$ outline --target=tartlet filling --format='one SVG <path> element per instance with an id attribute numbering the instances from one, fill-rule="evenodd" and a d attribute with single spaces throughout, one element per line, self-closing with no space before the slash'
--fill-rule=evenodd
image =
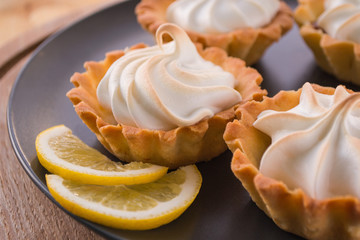
<path id="1" fill-rule="evenodd" d="M 111 110 L 117 122 L 125 125 L 154 130 L 169 130 L 178 127 L 193 125 L 204 119 L 210 118 L 217 113 L 225 110 L 239 103 L 242 99 L 240 93 L 234 89 L 236 85 L 236 78 L 230 73 L 225 71 L 220 67 L 209 61 L 204 60 L 199 54 L 184 30 L 173 24 L 164 24 L 158 28 L 156 35 L 157 46 L 128 51 L 125 55 L 112 64 L 98 86 L 97 95 L 99 102 L 104 108 Z M 164 44 L 162 40 L 165 33 L 173 38 L 172 42 Z"/>
<path id="2" fill-rule="evenodd" d="M 328 34 L 332 37 L 339 40 L 350 41 L 357 43 L 360 43 L 360 0 L 327 0 L 325 3 L 325 10 L 319 17 L 316 24 L 320 27 Z"/>
<path id="3" fill-rule="evenodd" d="M 261 113 L 254 123 L 254 127 L 272 137 L 272 142 L 263 155 L 260 164 L 260 172 L 266 176 L 282 181 L 291 189 L 301 188 L 308 196 L 318 199 L 324 199 L 333 197 L 350 195 L 360 198 L 360 127 L 360 93 L 350 94 L 342 85 L 336 88 L 334 95 L 327 95 L 316 92 L 308 82 L 302 88 L 299 105 L 287 111 L 282 111 L 267 110 Z"/>
<path id="4" fill-rule="evenodd" d="M 185 29 L 200 33 L 211 34 L 231 32 L 237 29 L 245 28 L 249 27 L 254 28 L 259 28 L 264 26 L 271 22 L 271 21 L 278 11 L 280 7 L 280 3 L 279 0 L 200 0 L 177 0 L 170 5 L 167 10 L 167 20 L 180 26 Z"/>

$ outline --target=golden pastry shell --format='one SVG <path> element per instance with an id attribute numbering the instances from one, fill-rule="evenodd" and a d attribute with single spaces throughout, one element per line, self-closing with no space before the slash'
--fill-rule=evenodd
<path id="1" fill-rule="evenodd" d="M 292 10 L 283 2 L 281 2 L 280 8 L 277 14 L 269 24 L 261 28 L 249 28 L 239 29 L 228 33 L 218 34 L 204 34 L 191 31 L 186 31 L 193 42 L 201 43 L 205 47 L 210 47 L 215 46 L 223 49 L 231 56 L 237 57 L 243 60 L 249 65 L 256 63 L 261 57 L 267 48 L 273 43 L 277 41 L 288 31 L 292 28 L 293 22 Z M 169 5 L 176 0 L 142 0 L 136 7 L 135 11 L 137 16 L 138 21 L 144 29 L 154 35 L 158 27 L 162 24 L 167 22 L 166 15 L 166 11 Z"/>
<path id="2" fill-rule="evenodd" d="M 321 15 L 324 10 L 324 0 L 299 0 L 299 4 L 295 11 L 295 19 L 300 28 L 300 33 L 305 42 L 312 51 L 315 57 L 317 64 L 325 71 L 333 75 L 340 80 L 347 82 L 351 82 L 360 86 L 360 45 L 354 42 L 338 40 L 328 35 L 321 29 L 315 26 L 317 18 Z"/>
<path id="3" fill-rule="evenodd" d="M 117 124 L 111 112 L 103 108 L 97 100 L 96 91 L 98 85 L 104 75 L 112 63 L 124 55 L 124 51 L 115 51 L 107 54 L 105 59 L 100 62 L 86 62 L 84 65 L 86 72 L 82 73 L 75 73 L 71 78 L 71 82 L 76 86 L 67 93 L 67 97 L 71 100 L 74 105 L 75 111 L 91 131 L 95 133 L 98 139 L 103 145 L 107 149 L 121 160 L 129 162 L 134 161 L 146 162 L 175 168 L 184 165 L 192 164 L 199 161 L 207 161 L 217 156 L 226 150 L 227 147 L 222 137 L 226 124 L 234 119 L 235 115 L 234 110 L 235 106 L 222 112 L 218 113 L 211 118 L 203 120 L 197 124 L 185 127 L 179 127 L 169 131 L 151 130 Z M 266 90 L 262 90 L 259 86 L 262 81 L 261 75 L 254 69 L 246 67 L 244 62 L 239 59 L 228 57 L 224 51 L 218 48 L 210 48 L 203 50 L 199 45 L 198 50 L 204 59 L 211 61 L 234 75 L 237 81 L 237 85 L 235 89 L 241 93 L 243 99 L 242 103 L 252 99 L 261 100 L 263 96 L 267 94 Z M 147 45 L 139 44 L 130 48 L 133 49 L 143 48 Z"/>
<path id="4" fill-rule="evenodd" d="M 346 239 L 360 239 L 360 204 L 359 199 L 349 196 L 320 200 L 312 198 L 307 195 L 300 189 L 290 189 L 282 182 L 265 176 L 259 172 L 259 167 L 262 156 L 266 149 L 271 143 L 271 138 L 265 134 L 253 127 L 254 122 L 262 111 L 270 109 L 278 111 L 286 111 L 298 105 L 301 92 L 301 89 L 297 91 L 281 91 L 272 98 L 265 97 L 262 102 L 251 101 L 243 105 L 236 109 L 236 113 L 237 119 L 227 125 L 224 135 L 225 142 L 233 153 L 231 168 L 236 177 L 239 179 L 244 187 L 249 193 L 253 201 L 282 229 L 309 239 L 325 240 Z M 335 88 L 323 87 L 313 84 L 313 88 L 318 92 L 326 94 L 334 94 Z"/>

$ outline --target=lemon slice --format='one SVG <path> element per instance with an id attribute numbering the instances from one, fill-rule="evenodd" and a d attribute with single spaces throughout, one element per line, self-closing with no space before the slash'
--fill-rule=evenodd
<path id="1" fill-rule="evenodd" d="M 66 180 L 56 175 L 46 175 L 46 181 L 50 192 L 55 199 L 66 209 L 72 213 L 91 221 L 110 227 L 133 230 L 145 230 L 155 228 L 168 223 L 180 216 L 191 204 L 197 195 L 200 189 L 202 178 L 200 173 L 195 165 L 190 165 L 171 172 L 159 179 L 151 183 L 136 185 L 101 186 L 97 185 L 80 184 L 69 180 Z"/>
<path id="2" fill-rule="evenodd" d="M 138 184 L 151 182 L 164 176 L 169 168 L 146 163 L 133 162 L 128 164 L 124 164 L 112 161 L 95 149 L 88 146 L 77 137 L 72 134 L 71 130 L 63 125 L 59 125 L 45 130 L 38 135 L 36 139 L 36 150 L 40 163 L 50 172 L 61 176 L 66 179 L 77 181 L 81 183 L 107 185 L 130 184 Z"/>

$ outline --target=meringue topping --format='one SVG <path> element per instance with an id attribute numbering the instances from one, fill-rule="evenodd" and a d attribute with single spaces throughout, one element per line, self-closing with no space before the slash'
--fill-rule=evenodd
<path id="1" fill-rule="evenodd" d="M 333 96 L 316 92 L 308 82 L 303 86 L 299 104 L 288 111 L 281 112 L 272 110 L 267 110 L 261 113 L 253 126 L 271 137 L 273 141 L 263 155 L 260 165 L 260 172 L 269 177 L 282 181 L 291 189 L 300 188 L 311 197 L 318 199 L 323 199 L 339 196 L 352 195 L 360 199 L 360 93 L 349 94 L 344 87 L 338 85 Z"/>
<path id="2" fill-rule="evenodd" d="M 330 9 L 340 5 L 347 4 L 352 4 L 356 6 L 359 6 L 360 4 L 360 0 L 325 0 L 325 9 Z"/>
<path id="3" fill-rule="evenodd" d="M 204 119 L 211 118 L 214 114 L 227 109 L 241 101 L 241 94 L 234 89 L 236 81 L 233 75 L 209 61 L 204 60 L 197 51 L 195 46 L 184 31 L 174 24 L 162 24 L 156 33 L 157 46 L 127 51 L 125 55 L 113 63 L 101 81 L 97 89 L 97 96 L 100 104 L 113 112 L 114 117 L 119 124 L 155 130 L 168 130 L 178 127 L 192 125 Z M 172 42 L 164 44 L 161 39 L 164 34 L 168 34 L 173 38 Z"/>
<path id="4" fill-rule="evenodd" d="M 360 43 L 360 0 L 327 0 L 325 3 L 326 10 L 319 16 L 318 21 L 318 25 L 325 30 L 327 34 L 334 38 L 339 40 L 350 41 Z"/>
<path id="5" fill-rule="evenodd" d="M 185 29 L 201 33 L 223 33 L 232 31 L 237 29 L 249 27 L 256 28 L 262 27 L 269 23 L 279 10 L 280 4 L 279 0 L 199 0 L 176 0 L 167 8 L 167 19 L 168 21 L 176 24 Z"/>

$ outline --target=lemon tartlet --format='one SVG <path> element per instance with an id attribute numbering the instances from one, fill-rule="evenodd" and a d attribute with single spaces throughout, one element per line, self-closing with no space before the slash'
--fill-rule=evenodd
<path id="1" fill-rule="evenodd" d="M 225 51 L 219 48 L 208 48 L 204 50 L 199 45 L 197 49 L 183 30 L 174 24 L 164 24 L 158 29 L 157 36 L 158 46 L 148 47 L 143 44 L 138 44 L 125 51 L 115 51 L 107 54 L 105 60 L 101 62 L 85 62 L 86 73 L 75 73 L 70 80 L 76 86 L 66 94 L 74 105 L 76 112 L 83 121 L 96 135 L 99 141 L 112 153 L 120 159 L 129 162 L 136 161 L 152 163 L 173 168 L 201 161 L 210 160 L 228 149 L 222 137 L 226 124 L 235 118 L 234 107 L 249 100 L 261 100 L 267 92 L 259 87 L 262 77 L 256 70 L 246 67 L 244 62 L 240 59 L 228 57 Z M 164 34 L 169 35 L 175 40 L 165 44 L 161 41 Z"/>
<path id="2" fill-rule="evenodd" d="M 225 141 L 233 153 L 231 167 L 236 177 L 240 180 L 252 199 L 280 228 L 304 237 L 308 239 L 358 239 L 360 231 L 360 199 L 359 183 L 360 173 L 358 165 L 360 158 L 360 130 L 355 123 L 359 120 L 359 111 L 360 95 L 340 86 L 335 89 L 307 83 L 299 91 L 282 91 L 271 98 L 266 98 L 261 102 L 249 102 L 239 107 L 236 111 L 238 120 L 228 124 L 224 136 Z"/>
<path id="3" fill-rule="evenodd" d="M 284 2 L 277 0 L 257 0 L 247 1 L 239 0 L 231 1 L 217 0 L 208 1 L 194 0 L 142 0 L 137 6 L 135 12 L 136 12 L 138 21 L 144 29 L 154 35 L 158 27 L 163 23 L 170 22 L 177 24 L 184 28 L 192 41 L 200 43 L 205 47 L 215 46 L 223 49 L 231 56 L 238 57 L 244 60 L 248 65 L 252 65 L 259 60 L 267 48 L 273 43 L 281 38 L 286 32 L 292 28 L 293 21 L 291 9 Z"/>
<path id="4" fill-rule="evenodd" d="M 360 37 L 359 33 L 360 25 L 360 2 L 349 0 L 300 0 L 299 5 L 295 11 L 295 19 L 300 27 L 300 33 L 306 43 L 313 53 L 317 63 L 324 71 L 333 75 L 340 80 L 360 85 Z"/>

